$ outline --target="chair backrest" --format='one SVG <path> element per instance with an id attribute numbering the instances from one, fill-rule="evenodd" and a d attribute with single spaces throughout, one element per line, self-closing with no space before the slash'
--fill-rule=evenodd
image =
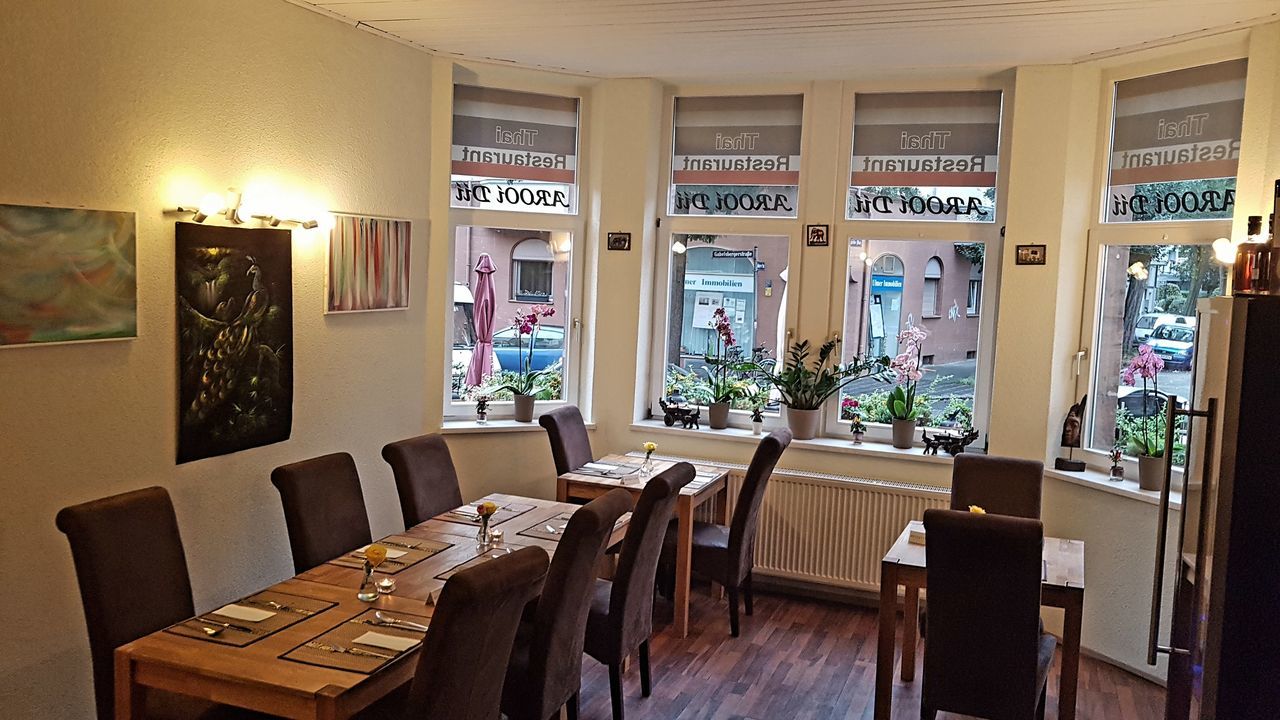
<path id="1" fill-rule="evenodd" d="M 539 424 L 547 430 L 557 474 L 563 474 L 577 469 L 594 460 L 589 438 L 582 416 L 578 408 L 572 405 L 565 405 L 542 414 L 539 418 Z"/>
<path id="2" fill-rule="evenodd" d="M 621 489 L 614 489 L 576 510 L 567 524 L 550 565 L 543 591 L 537 605 L 529 651 L 529 685 L 539 697 L 526 699 L 534 704 L 532 717 L 547 717 L 564 705 L 580 686 L 582 657 L 585 631 L 597 566 L 617 520 L 633 507 L 630 493 Z"/>
<path id="3" fill-rule="evenodd" d="M 611 636 L 609 643 L 619 656 L 628 654 L 652 635 L 652 606 L 656 573 L 666 532 L 682 488 L 694 479 L 696 472 L 690 463 L 680 462 L 649 480 L 641 494 L 633 511 L 621 549 L 611 591 L 608 624 Z"/>
<path id="4" fill-rule="evenodd" d="M 335 453 L 278 467 L 271 472 L 271 481 L 280 493 L 296 573 L 301 573 L 372 541 L 371 532 L 358 474 L 353 458 L 348 453 Z"/>
<path id="5" fill-rule="evenodd" d="M 773 431 L 759 442 L 747 471 L 737 499 L 731 520 L 728 551 L 730 580 L 741 581 L 749 571 L 760 509 L 762 504 L 767 484 L 779 459 L 792 440 L 792 433 L 786 428 Z"/>
<path id="6" fill-rule="evenodd" d="M 932 509 L 925 512 L 929 622 L 924 671 L 925 702 L 929 707 L 983 717 L 1030 717 L 1040 695 L 1037 681 L 1042 570 L 1043 525 L 1038 520 L 963 511 Z"/>
<path id="7" fill-rule="evenodd" d="M 549 561 L 546 551 L 538 547 L 524 547 L 509 554 L 454 574 L 445 584 L 431 621 L 431 631 L 426 635 L 402 717 L 415 719 L 446 718 L 457 720 L 496 720 L 500 717 L 501 691 L 518 626 L 526 604 L 536 598 L 546 576 Z"/>
<path id="8" fill-rule="evenodd" d="M 463 501 L 458 482 L 458 478 L 449 449 L 442 435 L 430 434 L 390 443 L 383 447 L 382 456 L 392 468 L 405 526 L 410 528 L 461 505 Z"/>
<path id="9" fill-rule="evenodd" d="M 1043 463 L 1038 461 L 996 456 L 961 453 L 953 459 L 951 510 L 967 510 L 971 504 L 982 507 L 987 513 L 1037 519 L 1041 517 L 1041 491 L 1043 479 Z"/>
<path id="10" fill-rule="evenodd" d="M 76 571 L 88 631 L 98 718 L 108 720 L 114 717 L 114 650 L 118 647 L 194 615 L 191 586 L 182 541 L 170 497 L 162 487 L 151 487 L 64 508 L 56 515 L 56 527 L 68 537 Z"/>

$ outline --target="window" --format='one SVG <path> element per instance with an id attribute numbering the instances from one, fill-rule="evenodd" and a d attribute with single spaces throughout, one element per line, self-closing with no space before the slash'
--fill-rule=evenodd
<path id="1" fill-rule="evenodd" d="M 1002 96 L 1001 91 L 967 91 L 963 92 L 859 93 L 855 95 L 852 161 L 846 208 L 846 219 L 913 220 L 934 220 L 991 223 L 995 221 Z"/>
<path id="2" fill-rule="evenodd" d="M 1095 344 L 1094 382 L 1087 410 L 1092 416 L 1087 447 L 1107 453 L 1117 443 L 1129 454 L 1128 444 L 1145 422 L 1162 424 L 1165 398 L 1177 395 L 1183 403 L 1191 391 L 1191 370 L 1196 350 L 1196 306 L 1199 299 L 1223 294 L 1227 270 L 1212 260 L 1212 248 L 1207 244 L 1169 244 L 1159 245 L 1104 246 L 1098 320 Z M 1123 369 L 1145 344 L 1164 362 L 1164 369 L 1144 387 L 1141 377 L 1127 383 Z M 1182 443 L 1174 443 L 1175 464 L 1181 464 Z"/>
<path id="3" fill-rule="evenodd" d="M 922 364 L 928 366 L 918 388 L 916 406 L 927 426 L 972 427 L 974 420 L 981 328 L 977 315 L 959 312 L 961 298 L 948 296 L 949 289 L 964 288 L 974 266 L 981 267 L 986 256 L 983 243 L 919 240 L 852 240 L 849 245 L 847 286 L 845 293 L 843 360 L 847 362 L 856 355 L 893 357 L 900 352 L 898 335 L 908 327 L 921 327 L 929 334 L 922 348 Z M 865 378 L 847 387 L 840 401 L 840 420 L 848 422 L 856 410 L 865 423 L 890 423 L 886 401 L 890 386 L 879 380 Z M 933 316 L 925 306 L 931 300 L 944 312 Z M 932 282 L 933 294 L 925 288 Z"/>
<path id="4" fill-rule="evenodd" d="M 924 288 L 921 313 L 925 317 L 938 317 L 938 304 L 942 271 L 942 265 L 940 260 L 935 257 L 927 261 L 924 272 Z"/>
<path id="5" fill-rule="evenodd" d="M 971 264 L 966 303 L 966 314 L 970 316 L 976 316 L 979 312 L 982 288 L 982 265 L 980 264 Z"/>
<path id="6" fill-rule="evenodd" d="M 773 95 L 732 97 L 675 97 L 669 208 L 670 215 L 715 215 L 796 218 L 800 172 L 803 95 Z"/>
<path id="7" fill-rule="evenodd" d="M 573 98 L 455 84 L 454 89 L 451 195 L 451 207 L 568 214 L 577 213 L 577 189 L 578 98 Z"/>
<path id="8" fill-rule="evenodd" d="M 468 402 L 473 394 L 487 394 L 496 401 L 495 411 L 501 414 L 501 404 L 512 399 L 510 392 L 495 389 L 513 379 L 527 363 L 528 370 L 542 373 L 535 385 L 535 396 L 542 401 L 565 401 L 572 357 L 568 340 L 573 310 L 569 296 L 572 241 L 570 233 L 562 231 L 534 231 L 482 226 L 457 226 L 453 250 L 453 316 L 450 367 L 452 395 L 449 409 L 456 415 L 468 415 L 475 409 Z M 534 333 L 522 333 L 513 319 L 533 313 L 536 307 L 542 310 Z M 500 290 L 510 286 L 511 294 Z M 477 356 L 485 352 L 487 361 Z"/>
<path id="9" fill-rule="evenodd" d="M 788 258 L 788 238 L 775 236 L 681 234 L 673 235 L 668 290 L 668 309 L 664 364 L 663 397 L 677 394 L 692 404 L 707 405 L 713 400 L 707 387 L 707 356 L 716 353 L 715 313 L 723 308 L 737 343 L 736 351 L 745 359 L 757 355 L 777 357 L 777 348 L 785 344 L 786 279 Z M 752 385 L 730 403 L 734 409 L 748 410 L 759 403 L 777 411 L 777 403 Z"/>
<path id="10" fill-rule="evenodd" d="M 523 302 L 548 303 L 552 297 L 554 270 L 554 257 L 548 241 L 540 238 L 528 238 L 516 244 L 511 255 L 512 260 L 511 295 L 513 299 Z"/>
<path id="11" fill-rule="evenodd" d="M 1107 194 L 1103 220 L 1108 223 L 1122 223 L 1231 218 L 1234 205 L 1236 167 L 1239 156 L 1247 60 L 1239 59 L 1115 82 Z"/>

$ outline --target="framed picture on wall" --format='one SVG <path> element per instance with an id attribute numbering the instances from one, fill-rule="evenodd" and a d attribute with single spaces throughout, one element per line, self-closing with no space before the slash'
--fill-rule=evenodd
<path id="1" fill-rule="evenodd" d="M 829 225 L 823 224 L 811 224 L 806 226 L 805 238 L 807 247 L 824 247 L 829 245 Z"/>
<path id="2" fill-rule="evenodd" d="M 607 249 L 611 251 L 629 251 L 631 248 L 631 233 L 625 232 L 611 232 L 607 234 Z"/>
<path id="3" fill-rule="evenodd" d="M 1017 265 L 1046 265 L 1046 246 L 1043 244 L 1016 245 L 1016 256 L 1015 260 Z"/>
<path id="4" fill-rule="evenodd" d="M 326 270 L 326 313 L 342 313 L 408 309 L 409 303 L 411 224 L 408 220 L 341 214 L 335 214 L 330 237 Z"/>

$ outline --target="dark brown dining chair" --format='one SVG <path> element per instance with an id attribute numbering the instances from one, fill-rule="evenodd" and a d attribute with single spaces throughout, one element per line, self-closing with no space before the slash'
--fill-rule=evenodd
<path id="1" fill-rule="evenodd" d="M 405 527 L 411 528 L 447 511 L 461 506 L 463 501 L 454 464 L 448 447 L 442 434 L 430 434 L 386 444 L 382 450 L 382 456 L 392 468 Z"/>
<path id="2" fill-rule="evenodd" d="M 524 547 L 509 554 L 454 574 L 444 585 L 419 656 L 417 666 L 402 714 L 386 716 L 406 719 L 499 720 L 502 695 L 499 690 L 503 684 L 517 629 L 525 606 L 539 594 L 548 569 L 547 552 L 540 547 Z"/>
<path id="3" fill-rule="evenodd" d="M 576 720 L 585 632 L 597 565 L 618 519 L 632 507 L 631 495 L 623 489 L 614 489 L 575 511 L 564 529 L 549 568 L 543 590 L 531 614 L 533 619 L 523 624 L 514 644 L 502 693 L 502 710 L 510 720 L 547 720 L 567 705 L 570 720 Z"/>
<path id="4" fill-rule="evenodd" d="M 579 409 L 572 405 L 565 405 L 542 414 L 539 418 L 539 424 L 547 430 L 557 475 L 561 475 L 579 468 L 595 459 L 591 447 L 586 427 Z"/>
<path id="5" fill-rule="evenodd" d="M 667 527 L 672 517 L 680 490 L 695 478 L 695 468 L 682 461 L 652 478 L 641 493 L 632 514 L 622 546 L 613 580 L 596 579 L 585 639 L 585 653 L 609 667 L 613 720 L 623 720 L 622 661 L 638 650 L 642 695 L 647 698 L 651 692 L 649 641 L 652 634 L 653 598 L 656 572 Z"/>
<path id="6" fill-rule="evenodd" d="M 729 604 L 731 636 L 739 637 L 738 599 L 740 592 L 744 600 L 746 615 L 753 615 L 752 573 L 755 538 L 760 510 L 768 482 L 779 459 L 792 440 L 792 433 L 785 428 L 774 431 L 760 441 L 745 475 L 734 509 L 730 527 L 704 522 L 695 522 L 693 529 L 692 570 L 694 574 L 722 585 L 725 589 Z M 665 536 L 663 567 L 674 569 L 676 553 L 676 534 L 673 527 Z"/>
<path id="7" fill-rule="evenodd" d="M 925 645 L 921 719 L 934 720 L 938 710 L 1001 720 L 1044 719 L 1047 677 L 1057 640 L 1040 630 L 1043 530 L 1040 520 L 932 508 L 924 513 L 929 604 L 929 635 Z"/>
<path id="8" fill-rule="evenodd" d="M 987 513 L 1035 519 L 1041 517 L 1041 491 L 1043 480 L 1043 462 L 1007 457 L 961 453 L 953 458 L 951 510 L 967 510 L 972 505 L 981 506 Z"/>
<path id="9" fill-rule="evenodd" d="M 358 474 L 353 458 L 348 453 L 335 453 L 278 467 L 271 472 L 271 481 L 280 493 L 296 573 L 301 573 L 371 542 L 371 531 Z"/>
<path id="10" fill-rule="evenodd" d="M 173 506 L 166 489 L 151 487 L 64 508 L 56 516 L 56 527 L 68 537 L 78 581 L 89 639 L 98 720 L 111 720 L 114 716 L 114 649 L 195 615 L 188 569 Z M 229 710 L 196 699 L 152 689 L 146 692 L 143 713 L 146 718 L 206 718 Z"/>

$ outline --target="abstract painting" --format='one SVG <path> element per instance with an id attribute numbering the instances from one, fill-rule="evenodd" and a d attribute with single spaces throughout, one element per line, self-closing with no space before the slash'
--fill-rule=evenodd
<path id="1" fill-rule="evenodd" d="M 287 230 L 249 229 L 178 222 L 176 229 L 176 274 L 179 392 L 178 464 L 287 440 L 291 431 L 293 390 L 291 233 Z"/>
<path id="2" fill-rule="evenodd" d="M 333 313 L 401 309 L 406 309 L 409 304 L 410 221 L 347 215 L 334 215 L 335 224 L 331 232 L 327 270 L 327 312 Z"/>
<path id="3" fill-rule="evenodd" d="M 0 204 L 0 347 L 23 345 L 135 338 L 137 325 L 136 276 L 136 234 L 134 213 Z"/>

